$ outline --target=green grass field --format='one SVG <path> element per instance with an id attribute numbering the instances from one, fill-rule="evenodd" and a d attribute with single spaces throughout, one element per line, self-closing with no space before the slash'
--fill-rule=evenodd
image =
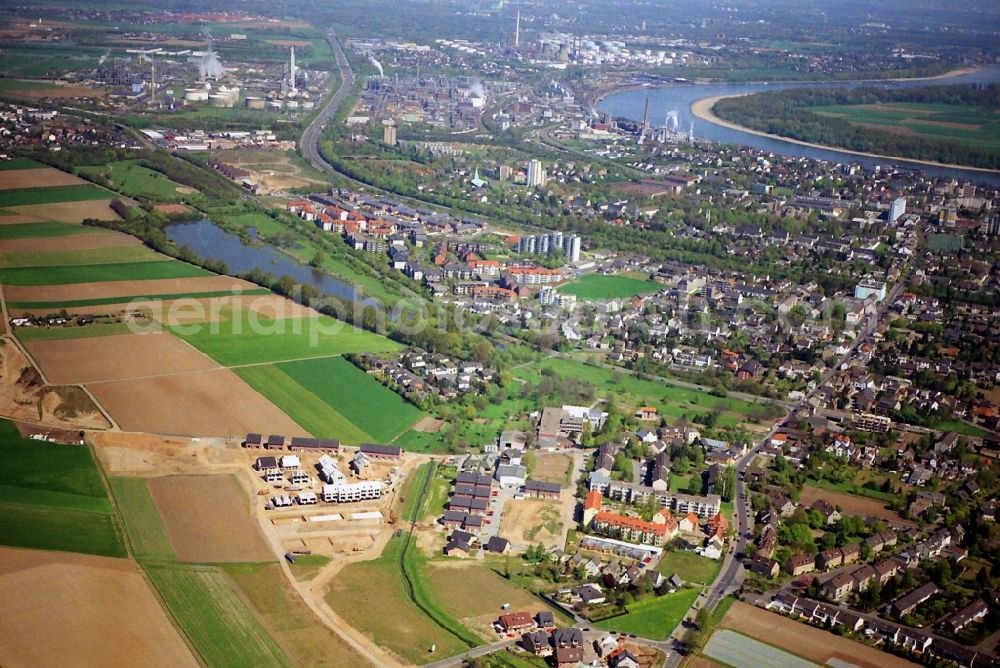
<path id="1" fill-rule="evenodd" d="M 110 484 L 129 539 L 134 557 L 141 560 L 174 561 L 176 557 L 168 537 L 165 526 L 152 498 L 145 479 L 139 478 L 111 478 Z"/>
<path id="2" fill-rule="evenodd" d="M 65 308 L 118 304 L 127 304 L 134 301 L 162 301 L 180 299 L 200 299 L 218 297 L 230 297 L 235 294 L 230 291 L 208 291 L 204 292 L 153 294 L 123 297 L 115 297 L 62 301 L 23 301 L 7 302 L 8 308 L 29 309 L 35 310 L 48 309 L 58 310 Z M 239 295 L 263 295 L 272 294 L 265 288 L 243 290 Z"/>
<path id="3" fill-rule="evenodd" d="M 721 567 L 721 560 L 715 560 L 700 556 L 692 552 L 679 550 L 666 551 L 655 569 L 667 578 L 676 573 L 686 582 L 709 585 L 714 581 Z"/>
<path id="4" fill-rule="evenodd" d="M 13 189 L 0 192 L 0 207 L 5 207 L 72 202 L 112 199 L 116 194 L 95 185 L 72 185 L 43 188 Z"/>
<path id="5" fill-rule="evenodd" d="M 0 171 L 30 169 L 41 168 L 46 166 L 26 158 L 15 158 L 10 160 L 0 161 Z"/>
<path id="6" fill-rule="evenodd" d="M 252 666 L 292 666 L 291 662 L 245 604 L 221 569 L 213 566 L 189 566 L 148 564 L 146 570 L 175 621 L 208 665 L 237 667 Z"/>
<path id="7" fill-rule="evenodd" d="M 131 197 L 150 198 L 159 201 L 178 201 L 182 199 L 191 199 L 193 193 L 178 190 L 182 185 L 171 180 L 161 173 L 141 165 L 134 161 L 121 161 L 108 166 L 83 167 L 78 170 L 88 176 L 102 175 L 110 180 L 115 189 Z"/>
<path id="8" fill-rule="evenodd" d="M 20 223 L 5 225 L 0 225 L 0 240 L 62 236 L 70 236 L 80 234 L 103 232 L 99 229 L 76 224 L 53 222 L 39 222 L 35 223 Z"/>
<path id="9" fill-rule="evenodd" d="M 991 108 L 974 106 L 936 103 L 920 103 L 892 102 L 875 105 L 835 105 L 810 107 L 809 111 L 823 115 L 839 117 L 855 124 L 882 126 L 888 128 L 902 128 L 908 134 L 952 141 L 971 146 L 1000 148 L 1000 118 Z"/>
<path id="10" fill-rule="evenodd" d="M 577 296 L 581 300 L 599 301 L 620 298 L 625 298 L 657 291 L 661 286 L 646 280 L 642 280 L 626 276 L 615 275 L 587 274 L 558 288 L 560 292 Z"/>
<path id="11" fill-rule="evenodd" d="M 175 333 L 223 365 L 230 366 L 276 362 L 337 355 L 358 352 L 386 352 L 400 349 L 400 345 L 386 338 L 326 316 L 272 320 L 261 317 L 251 317 L 246 310 L 240 310 L 239 314 L 234 314 L 228 322 L 219 324 L 219 331 L 215 332 L 209 327 L 200 327 L 196 333 L 186 333 L 184 327 L 174 328 Z"/>
<path id="12" fill-rule="evenodd" d="M 514 369 L 514 377 L 531 382 L 538 382 L 541 377 L 540 371 L 544 368 L 553 369 L 558 375 L 591 382 L 600 396 L 613 395 L 622 405 L 632 408 L 647 405 L 657 406 L 660 414 L 669 418 L 689 417 L 715 410 L 721 411 L 717 425 L 724 427 L 737 425 L 752 414 L 764 410 L 764 406 L 733 398 L 716 397 L 711 394 L 666 383 L 641 379 L 622 371 L 592 366 L 573 360 L 562 358 L 552 358 L 531 365 Z"/>
<path id="13" fill-rule="evenodd" d="M 97 324 L 82 326 L 58 327 L 22 327 L 15 329 L 17 338 L 23 341 L 34 341 L 63 340 L 127 334 L 131 332 L 129 325 L 122 323 L 111 323 L 107 324 Z"/>
<path id="14" fill-rule="evenodd" d="M 658 640 L 665 640 L 673 631 L 700 593 L 698 589 L 682 589 L 672 594 L 656 597 L 651 597 L 629 606 L 627 614 L 593 624 L 599 628 L 620 633 L 627 633 Z"/>
<path id="15" fill-rule="evenodd" d="M 120 246 L 118 247 L 100 248 L 65 251 L 36 251 L 16 253 L 7 253 L 0 257 L 0 268 L 30 267 L 45 266 L 69 266 L 163 260 L 163 256 L 159 255 L 144 246 Z"/>
<path id="16" fill-rule="evenodd" d="M 345 359 L 336 357 L 287 363 L 278 365 L 282 371 L 379 442 L 388 442 L 411 427 L 423 414 L 414 406 Z"/>
<path id="17" fill-rule="evenodd" d="M 0 469 L 0 543 L 13 546 L 81 552 L 110 556 L 125 556 L 126 550 L 96 465 L 88 447 L 55 444 L 23 438 L 10 421 L 0 419 L 0 456 L 5 464 Z"/>
<path id="18" fill-rule="evenodd" d="M 199 267 L 174 260 L 133 262 L 107 264 L 96 264 L 73 266 L 23 267 L 0 269 L 0 283 L 19 286 L 67 284 L 91 282 L 161 279 L 211 276 L 211 273 Z"/>
<path id="19" fill-rule="evenodd" d="M 323 438 L 336 438 L 347 444 L 357 444 L 372 441 L 372 437 L 335 410 L 327 403 L 304 388 L 275 365 L 257 365 L 235 368 L 234 371 L 253 388 L 265 396 L 308 432 Z"/>

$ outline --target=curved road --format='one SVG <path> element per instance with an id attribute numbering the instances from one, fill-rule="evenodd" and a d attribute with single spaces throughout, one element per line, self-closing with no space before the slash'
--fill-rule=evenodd
<path id="1" fill-rule="evenodd" d="M 341 80 L 337 89 L 322 109 L 304 131 L 300 140 L 299 148 L 302 155 L 311 166 L 321 171 L 333 171 L 330 165 L 323 160 L 318 149 L 318 141 L 330 118 L 338 111 L 340 106 L 353 88 L 355 83 L 355 75 L 335 35 L 331 31 L 327 36 L 327 40 L 336 59 Z"/>

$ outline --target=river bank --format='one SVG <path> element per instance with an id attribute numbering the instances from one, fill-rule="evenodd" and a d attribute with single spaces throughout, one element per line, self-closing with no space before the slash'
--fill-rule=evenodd
<path id="1" fill-rule="evenodd" d="M 838 146 L 813 143 L 761 131 L 724 120 L 714 113 L 713 108 L 719 100 L 746 96 L 756 93 L 742 93 L 738 94 L 714 96 L 695 101 L 690 106 L 691 114 L 700 119 L 730 129 L 766 138 L 812 148 L 836 151 L 842 153 L 892 162 L 905 162 L 927 166 L 962 169 L 982 173 L 995 174 L 999 171 L 985 168 L 923 160 L 902 156 L 895 156 L 852 150 Z M 976 70 L 967 68 L 963 70 L 957 70 L 953 73 L 947 73 L 938 77 L 930 77 L 922 80 L 942 79 L 970 73 Z"/>

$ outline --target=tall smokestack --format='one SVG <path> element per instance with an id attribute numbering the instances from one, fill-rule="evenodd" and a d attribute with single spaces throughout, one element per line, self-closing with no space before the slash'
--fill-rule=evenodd
<path id="1" fill-rule="evenodd" d="M 519 8 L 517 11 L 516 24 L 514 45 L 515 49 L 519 48 L 519 36 L 520 14 Z"/>
<path id="2" fill-rule="evenodd" d="M 649 106 L 648 95 L 645 99 L 644 112 L 642 126 L 642 131 L 644 134 L 648 127 L 648 116 Z"/>
<path id="3" fill-rule="evenodd" d="M 295 50 L 294 46 L 291 47 L 290 64 L 290 90 L 294 93 L 296 90 L 296 71 L 295 54 Z"/>

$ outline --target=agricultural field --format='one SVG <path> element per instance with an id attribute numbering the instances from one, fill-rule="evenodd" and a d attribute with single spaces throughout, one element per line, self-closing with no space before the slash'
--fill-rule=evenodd
<path id="1" fill-rule="evenodd" d="M 362 352 L 387 352 L 397 350 L 402 346 L 388 339 L 329 317 L 271 319 L 261 316 L 251 318 L 246 309 L 240 309 L 238 313 L 233 313 L 228 323 L 213 332 L 205 326 L 193 333 L 184 333 L 178 328 L 173 328 L 183 339 L 225 366 L 234 366 L 333 356 L 347 353 Z"/>
<path id="2" fill-rule="evenodd" d="M 87 553 L 108 556 L 125 556 L 126 552 L 121 533 L 103 486 L 95 460 L 88 447 L 61 445 L 27 439 L 21 436 L 12 422 L 0 419 L 0 452 L 4 465 L 0 473 L 0 543 L 12 546 Z"/>
<path id="3" fill-rule="evenodd" d="M 271 633 L 273 638 L 296 665 L 320 668 L 329 667 L 367 665 L 367 661 L 350 646 L 322 624 L 319 619 L 291 587 L 277 564 L 229 564 L 222 568 L 235 584 L 253 611 Z"/>
<path id="4" fill-rule="evenodd" d="M 221 568 L 213 566 L 158 565 L 147 565 L 146 571 L 175 620 L 207 664 L 213 666 L 289 666 L 293 664 L 239 596 Z"/>
<path id="5" fill-rule="evenodd" d="M 193 196 L 200 196 L 196 191 L 171 180 L 163 174 L 133 161 L 121 161 L 111 165 L 79 168 L 79 172 L 91 176 L 102 176 L 110 181 L 115 189 L 130 197 L 147 198 L 165 202 L 170 201 L 190 200 Z"/>
<path id="6" fill-rule="evenodd" d="M 578 361 L 562 358 L 552 358 L 526 366 L 516 368 L 513 373 L 515 377 L 530 382 L 540 382 L 542 368 L 550 369 L 559 375 L 589 382 L 594 385 L 599 396 L 614 396 L 619 405 L 632 409 L 647 405 L 657 407 L 661 415 L 674 420 L 686 416 L 690 419 L 707 411 L 719 411 L 717 424 L 722 427 L 736 426 L 754 415 L 764 415 L 768 407 L 738 399 L 717 397 L 706 392 L 686 388 L 659 381 L 644 380 L 622 371 L 588 365 Z"/>
<path id="7" fill-rule="evenodd" d="M 329 358 L 279 364 L 278 368 L 310 392 L 332 407 L 339 413 L 378 442 L 389 442 L 409 428 L 424 416 L 419 410 L 396 393 L 386 388 L 366 373 L 341 357 Z"/>
<path id="8" fill-rule="evenodd" d="M 713 633 L 703 651 L 705 655 L 734 668 L 753 668 L 762 664 L 776 668 L 818 668 L 816 664 L 772 646 L 728 629 L 719 629 Z"/>
<path id="9" fill-rule="evenodd" d="M 663 640 L 670 636 L 674 629 L 681 621 L 700 593 L 700 589 L 683 589 L 674 593 L 645 599 L 627 606 L 627 614 L 595 623 L 596 627 L 604 630 L 632 634 L 659 640 Z"/>
<path id="10" fill-rule="evenodd" d="M 96 234 L 102 231 L 98 228 L 87 227 L 69 223 L 51 222 L 21 222 L 17 223 L 8 223 L 0 225 L 0 240 L 31 239 L 59 236 L 73 236 L 85 234 Z"/>
<path id="11" fill-rule="evenodd" d="M 0 268 L 14 268 L 46 266 L 47 267 L 110 264 L 141 262 L 162 260 L 163 257 L 142 246 L 125 246 L 121 247 L 96 248 L 60 251 L 56 250 L 49 251 L 5 252 L 0 259 Z M 94 235 L 85 235 L 92 238 Z"/>
<path id="12" fill-rule="evenodd" d="M 249 500 L 235 477 L 227 475 L 206 475 L 202 476 L 168 476 L 148 479 L 147 484 L 156 508 L 163 520 L 174 552 L 181 561 L 201 563 L 274 561 L 275 557 L 252 516 Z M 204 508 L 212 508 L 212 513 L 205 513 Z"/>
<path id="13" fill-rule="evenodd" d="M 4 641 L 0 645 L 0 664 L 10 668 L 49 666 L 84 666 L 139 665 L 160 668 L 194 668 L 199 665 L 132 561 L 60 552 L 0 548 L 0 622 L 5 630 Z"/>
<path id="14" fill-rule="evenodd" d="M 53 168 L 32 163 L 32 166 L 24 169 L 7 169 L 0 172 L 0 191 L 15 190 L 37 187 L 41 184 L 47 187 L 86 185 L 86 181 L 66 172 Z"/>
<path id="15" fill-rule="evenodd" d="M 188 293 L 135 295 L 123 297 L 110 297 L 65 301 L 28 301 L 24 302 L 8 301 L 8 307 L 12 309 L 34 310 L 53 309 L 57 310 L 62 308 L 71 309 L 85 307 L 123 304 L 133 301 L 159 302 L 186 299 L 233 298 L 233 293 L 229 291 L 204 291 Z M 260 288 L 252 291 L 244 290 L 239 294 L 243 295 L 267 295 L 271 294 L 266 288 Z"/>
<path id="16" fill-rule="evenodd" d="M 61 186 L 11 189 L 0 191 L 0 208 L 17 207 L 23 206 L 99 200 L 107 200 L 115 197 L 114 193 L 94 185 L 65 185 Z"/>
<path id="17" fill-rule="evenodd" d="M 232 277 L 215 275 L 207 275 L 198 277 L 142 280 L 103 281 L 88 283 L 77 283 L 57 285 L 5 286 L 4 293 L 8 303 L 41 302 L 53 304 L 65 304 L 86 305 L 94 300 L 101 300 L 114 299 L 121 303 L 149 296 L 185 294 L 204 292 L 225 292 L 229 294 L 260 289 L 256 285 Z"/>
<path id="18" fill-rule="evenodd" d="M 7 253 L 15 253 L 22 254 L 34 252 L 42 253 L 77 251 L 110 250 L 109 251 L 142 248 L 141 242 L 136 238 L 123 233 L 86 226 L 78 226 L 74 229 L 80 233 L 76 234 L 17 239 L 0 239 L 0 251 Z"/>
<path id="19" fill-rule="evenodd" d="M 722 628 L 730 629 L 819 664 L 828 664 L 835 659 L 843 663 L 865 668 L 913 668 L 914 664 L 904 659 L 818 628 L 794 621 L 779 614 L 764 610 L 736 600 L 718 625 Z"/>
<path id="20" fill-rule="evenodd" d="M 21 327 L 16 330 L 17 338 L 24 343 L 31 341 L 53 341 L 107 336 L 126 335 L 130 333 L 128 325 L 123 323 L 101 323 L 78 326 L 50 327 Z"/>
<path id="21" fill-rule="evenodd" d="M 166 279 L 211 276 L 210 272 L 198 267 L 175 260 L 148 261 L 89 264 L 69 266 L 19 267 L 0 269 L 0 283 L 13 286 L 45 286 L 83 283 Z"/>
<path id="22" fill-rule="evenodd" d="M 326 599 L 333 610 L 352 626 L 369 636 L 377 644 L 394 652 L 404 659 L 419 665 L 457 654 L 468 649 L 468 645 L 438 625 L 406 596 L 399 565 L 404 538 L 392 538 L 379 558 L 369 561 L 348 564 L 334 579 Z M 430 653 L 432 646 L 436 647 L 436 652 Z"/>
<path id="23" fill-rule="evenodd" d="M 139 560 L 174 561 L 176 557 L 167 535 L 164 523 L 157 509 L 145 479 L 120 477 L 110 479 L 110 485 L 119 511 L 122 517 L 134 557 Z"/>
<path id="24" fill-rule="evenodd" d="M 946 140 L 971 146 L 1000 149 L 1000 119 L 992 108 L 967 105 L 928 103 L 893 102 L 878 104 L 852 105 L 835 105 L 810 107 L 808 111 L 827 116 L 842 118 L 855 125 L 880 129 L 890 133 Z"/>
<path id="25" fill-rule="evenodd" d="M 883 501 L 853 494 L 818 487 L 811 485 L 805 485 L 802 490 L 800 502 L 808 507 L 818 500 L 823 499 L 841 508 L 842 512 L 848 514 L 879 518 L 897 526 L 912 526 L 912 522 L 909 522 L 887 507 L 887 503 Z"/>
<path id="26" fill-rule="evenodd" d="M 561 293 L 575 295 L 578 299 L 586 301 L 605 301 L 618 298 L 623 299 L 638 295 L 655 292 L 662 287 L 650 281 L 619 275 L 587 274 L 558 288 Z"/>
<path id="27" fill-rule="evenodd" d="M 664 552 L 662 558 L 655 569 L 667 578 L 676 573 L 687 583 L 711 584 L 715 579 L 721 567 L 721 560 L 715 560 L 700 556 L 690 551 L 675 550 Z"/>

